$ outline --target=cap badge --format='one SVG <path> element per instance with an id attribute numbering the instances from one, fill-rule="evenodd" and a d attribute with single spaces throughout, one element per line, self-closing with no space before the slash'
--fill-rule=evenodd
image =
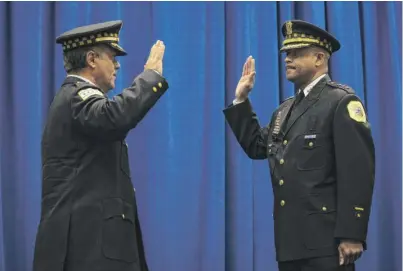
<path id="1" fill-rule="evenodd" d="M 290 21 L 286 23 L 286 31 L 287 35 L 292 35 L 292 27 L 293 23 Z"/>

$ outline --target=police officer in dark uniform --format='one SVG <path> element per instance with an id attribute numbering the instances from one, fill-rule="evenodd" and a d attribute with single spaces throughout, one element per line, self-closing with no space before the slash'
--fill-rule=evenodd
<path id="1" fill-rule="evenodd" d="M 375 171 L 375 154 L 373 140 L 363 104 L 350 87 L 333 82 L 328 75 L 328 61 L 330 56 L 340 48 L 340 43 L 325 30 L 304 21 L 294 20 L 285 23 L 282 28 L 284 39 L 283 46 L 280 51 L 286 53 L 285 62 L 287 79 L 295 84 L 296 90 L 295 96 L 283 101 L 273 114 L 270 123 L 262 128 L 247 96 L 254 84 L 255 74 L 254 58 L 249 57 L 244 66 L 243 73 L 236 90 L 236 98 L 232 104 L 224 110 L 225 117 L 242 148 L 251 159 L 268 159 L 274 195 L 274 224 L 276 253 L 280 271 L 319 271 L 354 270 L 354 263 L 366 248 L 366 238 L 373 191 Z"/>
<path id="2" fill-rule="evenodd" d="M 122 21 L 111 21 L 77 28 L 63 34 L 55 41 L 63 46 L 65 68 L 68 74 L 51 105 L 42 140 L 42 158 L 43 172 L 42 205 L 41 217 L 36 240 L 33 271 L 144 271 L 148 270 L 144 253 L 141 230 L 137 210 L 134 190 L 130 176 L 127 145 L 124 140 L 129 131 L 135 127 L 168 89 L 168 84 L 162 75 L 162 63 L 165 47 L 162 41 L 158 41 L 153 46 L 143 72 L 135 78 L 130 86 L 111 99 L 107 98 L 106 93 L 115 87 L 116 74 L 120 66 L 115 57 L 127 55 L 125 51 L 119 44 L 119 35 L 122 25 Z"/>

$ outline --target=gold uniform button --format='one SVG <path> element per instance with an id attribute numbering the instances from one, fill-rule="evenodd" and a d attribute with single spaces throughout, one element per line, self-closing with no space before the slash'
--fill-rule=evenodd
<path id="1" fill-rule="evenodd" d="M 323 211 L 327 211 L 327 209 L 324 205 L 322 208 Z"/>
<path id="2" fill-rule="evenodd" d="M 355 215 L 359 218 L 361 217 L 361 214 L 357 213 L 359 214 Z"/>
<path id="3" fill-rule="evenodd" d="M 162 83 L 160 81 L 158 84 L 159 88 L 162 88 Z"/>
<path id="4" fill-rule="evenodd" d="M 283 200 L 281 200 L 280 203 L 281 206 L 284 206 L 285 205 L 285 201 Z"/>
<path id="5" fill-rule="evenodd" d="M 282 165 L 283 163 L 284 165 L 284 159 L 280 159 L 279 163 Z"/>
<path id="6" fill-rule="evenodd" d="M 155 87 L 153 87 L 153 91 L 156 92 L 157 92 L 157 88 Z"/>
<path id="7" fill-rule="evenodd" d="M 287 145 L 288 141 L 286 140 L 284 140 L 283 143 L 283 145 Z"/>
<path id="8" fill-rule="evenodd" d="M 284 183 L 285 182 L 281 179 L 279 182 L 279 184 L 281 187 Z"/>
<path id="9" fill-rule="evenodd" d="M 309 142 L 309 146 L 312 147 L 313 146 L 313 142 Z"/>

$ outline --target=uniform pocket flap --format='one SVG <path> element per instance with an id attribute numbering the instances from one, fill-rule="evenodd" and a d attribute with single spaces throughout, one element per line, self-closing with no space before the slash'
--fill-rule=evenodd
<path id="1" fill-rule="evenodd" d="M 134 222 L 134 217 L 133 206 L 129 204 L 120 198 L 108 198 L 103 201 L 104 220 L 102 224 L 102 236 L 101 240 L 103 253 L 106 258 L 129 263 L 134 262 L 138 260 L 138 252 L 136 232 L 136 225 Z M 119 264 L 118 266 L 123 266 Z"/>
<path id="2" fill-rule="evenodd" d="M 336 199 L 334 195 L 332 194 L 311 194 L 304 198 L 305 211 L 306 209 L 308 214 L 321 213 L 331 213 L 336 211 Z"/>
<path id="3" fill-rule="evenodd" d="M 304 135 L 302 143 L 303 148 L 306 149 L 314 149 L 321 146 L 323 141 L 321 137 L 320 138 L 320 134 L 318 138 L 317 137 L 318 135 L 314 134 L 316 135 Z"/>
<path id="4" fill-rule="evenodd" d="M 134 212 L 133 208 L 130 204 L 126 203 L 120 198 L 108 198 L 103 201 L 103 215 L 104 219 L 109 219 L 115 217 L 119 217 L 124 220 L 130 220 L 133 224 L 134 222 Z"/>

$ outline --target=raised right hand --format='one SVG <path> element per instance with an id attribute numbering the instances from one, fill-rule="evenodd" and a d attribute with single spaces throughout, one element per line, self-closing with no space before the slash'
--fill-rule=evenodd
<path id="1" fill-rule="evenodd" d="M 163 59 L 165 50 L 165 46 L 163 42 L 159 40 L 157 40 L 157 41 L 152 47 L 147 61 L 145 65 L 144 66 L 144 70 L 151 69 L 156 71 L 162 75 L 163 67 Z"/>
<path id="2" fill-rule="evenodd" d="M 235 93 L 236 99 L 239 101 L 243 101 L 247 99 L 249 93 L 252 89 L 254 85 L 255 81 L 255 61 L 252 56 L 249 56 L 246 61 L 243 67 L 243 72 L 241 77 L 238 83 Z"/>

